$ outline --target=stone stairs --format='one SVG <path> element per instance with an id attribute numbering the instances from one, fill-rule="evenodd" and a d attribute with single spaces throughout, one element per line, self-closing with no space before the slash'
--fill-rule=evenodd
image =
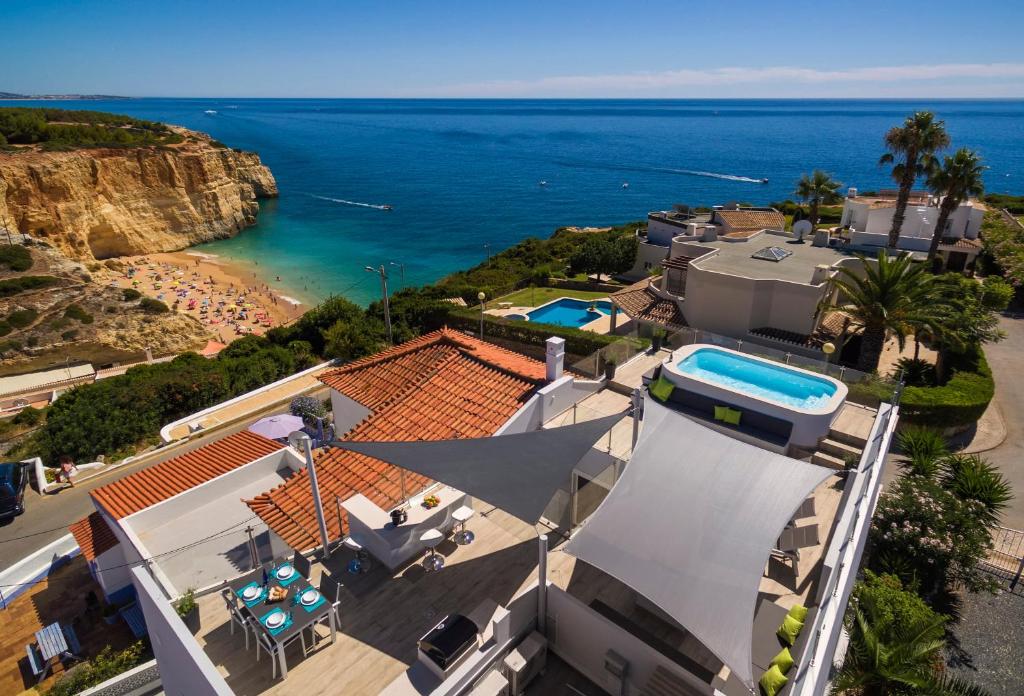
<path id="1" fill-rule="evenodd" d="M 866 444 L 876 414 L 874 410 L 846 404 L 838 415 L 827 436 L 819 441 L 817 450 L 811 456 L 812 463 L 839 470 L 848 468 L 847 462 L 860 457 Z"/>
<path id="2" fill-rule="evenodd" d="M 669 671 L 659 664 L 641 692 L 642 696 L 697 696 L 699 692 L 692 686 L 680 677 Z"/>

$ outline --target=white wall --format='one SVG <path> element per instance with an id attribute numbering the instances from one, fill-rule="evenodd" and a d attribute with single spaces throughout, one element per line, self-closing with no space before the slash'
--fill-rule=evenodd
<path id="1" fill-rule="evenodd" d="M 332 388 L 330 391 L 336 438 L 340 438 L 351 430 L 373 412 L 361 404 L 336 390 Z"/>
<path id="2" fill-rule="evenodd" d="M 684 670 L 659 652 L 594 611 L 558 587 L 549 585 L 548 598 L 548 614 L 554 621 L 554 627 L 549 623 L 549 640 L 553 630 L 554 640 L 550 648 L 571 666 L 609 693 L 617 694 L 617 685 L 604 668 L 605 656 L 608 649 L 613 650 L 629 662 L 625 695 L 640 694 L 658 665 L 684 680 L 693 687 L 694 692 L 710 694 L 714 692 L 712 687 Z"/>
<path id="3" fill-rule="evenodd" d="M 96 579 L 107 598 L 132 583 L 130 569 L 126 566 L 127 562 L 123 545 L 119 544 L 97 556 L 92 563 Z"/>
<path id="4" fill-rule="evenodd" d="M 169 696 L 233 696 L 234 692 L 228 686 L 209 657 L 205 654 L 153 579 L 144 567 L 132 568 L 133 582 L 136 588 L 139 604 L 143 612 L 153 651 L 160 668 L 161 688 Z"/>
<path id="5" fill-rule="evenodd" d="M 633 268 L 623 275 L 628 278 L 637 280 L 648 276 L 651 268 L 658 266 L 668 257 L 669 250 L 667 246 L 661 246 L 643 241 L 638 244 L 636 259 Z"/>

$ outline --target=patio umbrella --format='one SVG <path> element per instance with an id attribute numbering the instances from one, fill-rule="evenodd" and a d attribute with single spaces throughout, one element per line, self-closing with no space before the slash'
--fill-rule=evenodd
<path id="1" fill-rule="evenodd" d="M 304 425 L 302 417 L 290 415 L 277 415 L 264 418 L 251 425 L 248 429 L 251 432 L 272 439 L 286 438 L 291 433 L 302 429 Z"/>

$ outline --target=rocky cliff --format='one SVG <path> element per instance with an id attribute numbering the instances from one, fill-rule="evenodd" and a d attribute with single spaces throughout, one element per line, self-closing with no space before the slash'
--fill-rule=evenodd
<path id="1" fill-rule="evenodd" d="M 0 152 L 0 226 L 9 225 L 73 259 L 86 260 L 177 250 L 202 242 L 229 237 L 255 223 L 260 198 L 277 196 L 276 182 L 257 154 L 232 150 L 210 140 L 207 136 L 182 129 L 186 142 L 173 146 L 75 150 L 66 152 L 46 152 L 27 148 L 12 152 Z"/>

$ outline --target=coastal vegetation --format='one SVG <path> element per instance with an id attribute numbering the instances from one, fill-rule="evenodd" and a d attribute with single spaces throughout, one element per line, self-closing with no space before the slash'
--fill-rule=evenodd
<path id="1" fill-rule="evenodd" d="M 27 276 L 21 276 L 0 280 L 0 297 L 11 297 L 29 291 L 49 287 L 59 283 L 60 279 L 53 276 L 39 276 L 29 275 Z"/>
<path id="2" fill-rule="evenodd" d="M 992 211 L 985 214 L 982 229 L 982 238 L 985 246 L 984 259 L 992 272 L 1000 273 L 1017 288 L 1024 286 L 1024 227 L 1005 219 L 1000 213 Z"/>
<path id="3" fill-rule="evenodd" d="M 800 199 L 809 205 L 809 214 L 808 219 L 813 229 L 819 224 L 819 210 L 821 205 L 841 202 L 842 198 L 838 191 L 843 185 L 821 170 L 815 170 L 810 174 L 804 174 L 798 182 L 794 193 Z"/>
<path id="4" fill-rule="evenodd" d="M 898 185 L 898 194 L 887 246 L 896 249 L 911 191 L 918 177 L 931 175 L 937 164 L 935 153 L 949 146 L 950 140 L 943 121 L 936 121 L 932 112 L 917 112 L 905 119 L 902 126 L 893 127 L 883 136 L 887 151 L 879 160 L 880 165 L 892 164 L 891 176 Z"/>
<path id="5" fill-rule="evenodd" d="M 37 145 L 46 150 L 64 150 L 94 147 L 131 147 L 155 145 L 169 145 L 182 142 L 184 138 L 164 124 L 137 119 L 131 117 L 95 111 L 18 107 L 1 107 L 0 112 L 0 146 Z"/>
<path id="6" fill-rule="evenodd" d="M 0 267 L 15 272 L 21 272 L 29 270 L 33 266 L 33 261 L 30 252 L 24 246 L 9 244 L 0 247 Z"/>

